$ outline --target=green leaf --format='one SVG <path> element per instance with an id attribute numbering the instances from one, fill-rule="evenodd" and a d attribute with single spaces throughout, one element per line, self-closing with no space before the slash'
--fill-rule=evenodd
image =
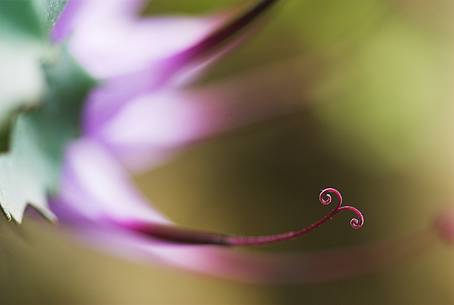
<path id="1" fill-rule="evenodd" d="M 25 109 L 39 105 L 39 98 L 42 93 L 44 86 L 44 81 L 40 67 L 39 59 L 43 52 L 43 47 L 33 43 L 19 42 L 7 42 L 0 40 L 0 76 L 0 131 L 3 141 L 0 142 L 0 148 L 4 151 L 7 147 L 7 136 L 13 116 Z"/>
<path id="2" fill-rule="evenodd" d="M 0 3 L 0 36 L 8 36 L 15 40 L 20 39 L 31 40 L 29 39 L 47 41 L 50 30 L 55 23 L 68 0 L 2 0 Z"/>
<path id="3" fill-rule="evenodd" d="M 28 40 L 32 39 L 46 41 L 46 35 L 42 16 L 38 11 L 34 2 L 27 0 L 2 0 L 0 3 L 0 35 L 4 37 L 7 36 L 12 40 Z"/>
<path id="4" fill-rule="evenodd" d="M 51 218 L 51 214 L 47 207 L 47 196 L 57 188 L 59 169 L 62 161 L 65 144 L 78 134 L 80 111 L 85 96 L 94 82 L 65 52 L 54 54 L 48 41 L 49 33 L 67 0 L 2 0 L 0 4 L 0 88 L 0 152 L 9 151 L 0 155 L 0 206 L 8 216 L 20 221 L 27 203 L 33 205 Z M 43 69 L 43 58 L 52 59 L 57 55 L 58 61 L 45 64 Z"/>
<path id="5" fill-rule="evenodd" d="M 12 123 L 17 113 L 34 106 L 38 105 L 40 96 L 44 90 L 44 79 L 42 74 L 40 60 L 49 53 L 48 33 L 66 3 L 66 0 L 2 0 L 0 4 L 0 65 L 3 69 L 0 69 L 0 152 L 6 151 L 9 147 L 9 137 Z"/>
<path id="6" fill-rule="evenodd" d="M 40 17 L 31 1 L 11 0 L 0 1 L 0 67 L 0 106 L 0 148 L 2 152 L 8 147 L 8 137 L 11 127 L 11 123 L 15 114 L 24 108 L 36 105 L 43 88 L 44 81 L 41 73 L 39 60 L 43 54 L 45 49 L 43 26 Z"/>
<path id="7" fill-rule="evenodd" d="M 60 14 L 68 1 L 69 0 L 32 0 L 38 8 L 44 28 L 47 34 L 48 33 L 57 20 Z"/>
<path id="8" fill-rule="evenodd" d="M 59 174 L 63 159 L 64 150 L 67 143 L 79 135 L 79 127 L 81 111 L 86 96 L 91 89 L 95 85 L 95 81 L 71 59 L 67 52 L 63 51 L 59 54 L 57 62 L 47 63 L 44 67 L 48 88 L 42 102 L 42 106 L 32 111 L 20 114 L 14 125 L 10 152 L 0 157 L 0 204 L 7 215 L 20 222 L 22 218 L 25 207 L 30 204 L 36 207 L 45 215 L 53 217 L 47 206 L 47 197 L 58 189 Z"/>

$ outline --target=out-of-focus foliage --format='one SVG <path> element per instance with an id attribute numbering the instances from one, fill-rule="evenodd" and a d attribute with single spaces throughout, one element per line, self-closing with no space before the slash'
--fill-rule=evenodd
<path id="1" fill-rule="evenodd" d="M 26 205 L 30 204 L 36 207 L 49 217 L 50 213 L 47 208 L 47 196 L 57 190 L 60 169 L 62 162 L 65 145 L 79 134 L 79 123 L 81 110 L 85 96 L 95 82 L 76 64 L 72 60 L 67 53 L 63 51 L 55 62 L 48 63 L 43 71 L 47 81 L 48 90 L 42 98 L 41 106 L 35 110 L 19 115 L 12 129 L 11 149 L 0 157 L 0 167 L 2 174 L 0 178 L 1 191 L 0 202 L 6 213 L 11 215 L 14 219 L 20 221 Z"/>
<path id="2" fill-rule="evenodd" d="M 38 105 L 40 96 L 43 92 L 45 83 L 41 68 L 42 60 L 49 55 L 48 32 L 66 1 L 62 0 L 24 0 L 10 1 L 0 1 L 0 63 L 2 68 L 0 72 L 0 149 L 5 150 L 8 145 L 8 137 L 12 123 L 17 113 Z"/>
<path id="3" fill-rule="evenodd" d="M 42 92 L 44 83 L 40 67 L 40 61 L 45 51 L 44 34 L 43 27 L 37 12 L 31 1 L 2 1 L 0 4 L 0 61 L 2 69 L 0 69 L 0 81 L 1 85 L 0 94 L 0 128 L 1 140 L 0 147 L 5 150 L 7 146 L 8 135 L 14 114 L 22 108 L 27 107 L 34 106 L 39 103 L 39 96 Z"/>
<path id="4" fill-rule="evenodd" d="M 0 205 L 6 214 L 20 222 L 26 205 L 31 204 L 48 216 L 51 216 L 47 208 L 47 196 L 57 189 L 59 171 L 63 155 L 64 145 L 79 133 L 79 118 L 85 95 L 95 82 L 76 64 L 64 50 L 54 49 L 48 40 L 48 33 L 65 1 L 51 1 L 0 1 L 0 60 L 2 67 L 0 74 L 0 130 L 1 134 L 0 145 L 5 152 L 0 157 Z"/>

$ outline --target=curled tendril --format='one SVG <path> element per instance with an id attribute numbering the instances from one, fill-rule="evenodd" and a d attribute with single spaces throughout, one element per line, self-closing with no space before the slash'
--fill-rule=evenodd
<path id="1" fill-rule="evenodd" d="M 326 188 L 321 191 L 319 196 L 319 200 L 321 204 L 326 206 L 331 204 L 333 200 L 333 194 L 337 199 L 337 204 L 330 214 L 333 216 L 338 213 L 342 211 L 347 210 L 353 212 L 357 217 L 350 219 L 350 224 L 353 229 L 360 229 L 364 224 L 365 220 L 364 216 L 361 211 L 356 208 L 352 206 L 346 205 L 348 206 L 343 206 L 343 199 L 341 193 L 337 189 L 333 188 Z"/>
<path id="2" fill-rule="evenodd" d="M 337 189 L 333 188 L 325 188 L 325 189 L 321 191 L 319 196 L 319 200 L 322 204 L 326 206 L 331 204 L 333 199 L 332 196 L 333 193 L 337 199 L 338 203 L 336 207 L 338 208 L 342 205 L 343 199 L 341 194 Z"/>

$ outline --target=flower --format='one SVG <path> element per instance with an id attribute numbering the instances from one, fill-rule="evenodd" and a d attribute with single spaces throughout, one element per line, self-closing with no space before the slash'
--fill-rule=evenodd
<path id="1" fill-rule="evenodd" d="M 427 232 L 418 233 L 418 238 L 407 238 L 382 242 L 366 246 L 303 254 L 264 254 L 235 252 L 232 247 L 258 245 L 286 240 L 305 235 L 331 219 L 340 212 L 346 210 L 356 214 L 350 224 L 355 230 L 364 224 L 364 217 L 358 209 L 343 204 L 342 196 L 336 189 L 328 188 L 320 192 L 320 202 L 326 206 L 337 200 L 337 205 L 318 221 L 302 229 L 268 236 L 240 236 L 196 231 L 178 227 L 156 210 L 133 186 L 127 170 L 144 170 L 169 158 L 176 152 L 188 144 L 228 128 L 236 127 L 238 122 L 226 116 L 225 107 L 210 107 L 201 102 L 206 96 L 195 94 L 186 88 L 209 65 L 236 46 L 247 34 L 253 21 L 278 1 L 263 0 L 238 15 L 224 14 L 202 18 L 164 17 L 142 18 L 136 15 L 142 1 L 101 1 L 75 0 L 69 2 L 53 30 L 52 37 L 56 43 L 64 43 L 82 66 L 101 82 L 87 98 L 83 115 L 83 136 L 67 146 L 59 193 L 53 199 L 52 207 L 61 224 L 74 228 L 82 238 L 122 254 L 131 255 L 196 271 L 239 280 L 254 281 L 286 281 L 315 282 L 339 278 L 373 270 L 401 259 L 422 249 L 431 238 Z"/>
<path id="2" fill-rule="evenodd" d="M 451 216 L 442 218 L 431 228 L 407 237 L 355 247 L 307 253 L 270 254 L 264 253 L 237 252 L 234 248 L 241 246 L 255 246 L 296 238 L 309 233 L 330 220 L 341 211 L 352 211 L 355 216 L 350 223 L 355 230 L 363 226 L 365 219 L 359 210 L 343 203 L 342 195 L 336 189 L 328 188 L 320 192 L 319 200 L 324 205 L 337 204 L 321 219 L 302 229 L 266 236 L 240 236 L 198 231 L 180 227 L 173 223 L 150 204 L 135 188 L 129 176 L 129 172 L 147 170 L 168 160 L 184 147 L 225 130 L 274 115 L 282 109 L 273 102 L 249 106 L 245 109 L 230 101 L 239 97 L 231 94 L 239 87 L 193 89 L 189 87 L 207 67 L 232 50 L 247 38 L 257 19 L 278 0 L 262 0 L 243 11 L 196 18 L 190 17 L 139 17 L 138 12 L 142 4 L 140 0 L 70 0 L 52 30 L 51 36 L 55 44 L 67 50 L 98 82 L 84 101 L 84 108 L 80 121 L 82 135 L 67 145 L 57 193 L 51 199 L 51 207 L 61 225 L 71 229 L 82 239 L 120 255 L 137 258 L 231 279 L 258 282 L 317 282 L 337 279 L 379 269 L 428 249 L 427 244 L 433 241 L 433 227 L 444 240 L 450 241 Z"/>
<path id="3" fill-rule="evenodd" d="M 236 124 L 241 113 L 232 114 L 228 112 L 227 105 L 211 105 L 199 102 L 206 97 L 195 96 L 192 92 L 181 90 L 183 86 L 196 78 L 205 67 L 223 55 L 239 43 L 248 32 L 243 33 L 252 22 L 277 1 L 260 1 L 250 9 L 237 17 L 226 13 L 205 17 L 163 17 L 141 18 L 137 15 L 143 1 L 97 1 L 73 0 L 68 3 L 59 20 L 53 29 L 52 36 L 56 42 L 66 41 L 71 54 L 93 75 L 103 82 L 88 96 L 83 121 L 85 136 L 96 139 L 110 148 L 122 162 L 131 168 L 140 169 L 169 155 L 171 150 L 187 143 L 210 135 Z"/>

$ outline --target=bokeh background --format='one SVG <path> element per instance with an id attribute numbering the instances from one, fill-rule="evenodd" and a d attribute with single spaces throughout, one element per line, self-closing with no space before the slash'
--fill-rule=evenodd
<path id="1" fill-rule="evenodd" d="M 212 68 L 199 85 L 207 85 L 233 79 L 258 90 L 273 89 L 266 99 L 293 106 L 291 112 L 191 146 L 166 165 L 136 177 L 137 185 L 156 206 L 177 223 L 194 228 L 242 234 L 256 234 L 283 231 L 310 223 L 325 212 L 317 200 L 319 190 L 328 185 L 341 190 L 346 200 L 363 210 L 366 216 L 366 226 L 360 231 L 352 231 L 347 224 L 348 216 L 342 216 L 303 239 L 250 250 L 267 252 L 312 251 L 362 244 L 402 236 L 429 227 L 438 213 L 454 205 L 453 70 L 454 1 L 448 0 L 284 0 L 265 19 L 261 27 L 247 43 Z M 2 220 L 0 232 L 0 299 L 2 304 L 422 304 L 454 304 L 454 248 L 435 240 L 422 255 L 416 254 L 379 271 L 347 279 L 316 284 L 271 285 L 246 284 L 203 276 L 161 266 L 125 260 L 86 247 L 60 229 L 48 223 L 27 219 L 21 227 Z M 236 0 L 153 0 L 145 14 L 208 13 L 233 7 L 241 2 Z M 243 102 L 256 102 L 263 95 L 249 91 Z"/>

